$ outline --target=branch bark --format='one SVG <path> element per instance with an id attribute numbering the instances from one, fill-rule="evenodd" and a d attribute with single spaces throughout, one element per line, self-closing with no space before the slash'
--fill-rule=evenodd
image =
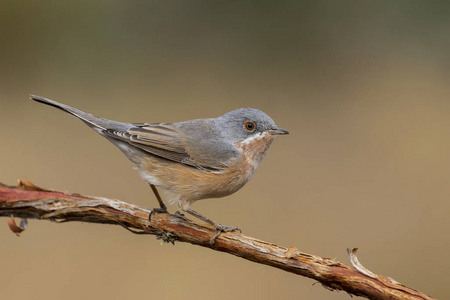
<path id="1" fill-rule="evenodd" d="M 154 235 L 166 242 L 186 242 L 196 245 L 211 248 L 209 241 L 215 230 L 208 225 L 198 223 L 176 214 L 158 214 L 152 215 L 152 222 L 148 220 L 150 210 L 120 201 L 97 197 L 90 197 L 77 194 L 71 194 L 40 188 L 27 181 L 19 181 L 19 185 L 15 187 L 0 184 L 0 216 L 11 217 L 8 223 L 12 231 L 18 234 L 26 228 L 26 222 L 22 222 L 20 226 L 15 225 L 14 217 L 41 219 L 59 222 L 77 221 L 120 225 L 133 233 Z M 325 288 L 332 290 L 343 290 L 353 295 L 361 296 L 371 299 L 434 299 L 424 294 L 407 287 L 388 277 L 374 274 L 361 265 L 356 256 L 356 249 L 348 250 L 353 268 L 332 259 L 300 252 L 294 247 L 286 248 L 235 232 L 229 232 L 220 234 L 215 243 L 214 250 L 225 252 L 255 262 L 278 268 L 299 275 L 314 279 L 321 283 Z"/>

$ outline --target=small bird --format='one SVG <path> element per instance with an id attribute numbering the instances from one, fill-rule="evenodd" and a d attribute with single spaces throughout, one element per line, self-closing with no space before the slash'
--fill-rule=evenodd
<path id="1" fill-rule="evenodd" d="M 216 230 L 211 245 L 220 232 L 240 230 L 239 228 L 221 225 L 191 209 L 191 205 L 197 200 L 211 198 L 218 198 L 230 195 L 242 188 L 252 177 L 265 157 L 270 146 L 276 136 L 288 134 L 287 130 L 278 128 L 272 119 L 262 111 L 250 108 L 237 109 L 216 118 L 199 119 L 175 123 L 125 123 L 104 119 L 43 97 L 30 95 L 32 100 L 58 108 L 80 119 L 91 128 L 114 144 L 134 163 L 142 178 L 149 183 L 161 207 L 152 209 L 149 216 L 150 221 L 152 213 L 168 213 L 167 208 L 157 189 L 161 189 L 169 199 L 170 203 L 177 202 L 182 210 L 214 226 Z"/>

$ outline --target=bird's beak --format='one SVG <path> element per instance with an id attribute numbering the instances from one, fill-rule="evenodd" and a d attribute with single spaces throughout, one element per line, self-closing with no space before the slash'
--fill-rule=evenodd
<path id="1" fill-rule="evenodd" d="M 271 135 L 284 135 L 289 134 L 289 131 L 279 128 L 275 128 L 277 129 L 273 129 L 267 130 L 267 133 Z"/>

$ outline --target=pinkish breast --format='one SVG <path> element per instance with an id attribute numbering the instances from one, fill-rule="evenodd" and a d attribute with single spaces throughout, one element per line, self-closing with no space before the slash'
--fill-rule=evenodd
<path id="1" fill-rule="evenodd" d="M 239 143 L 235 143 L 236 147 L 241 150 L 244 157 L 250 168 L 249 167 L 248 171 L 250 178 L 258 168 L 261 163 L 266 155 L 270 146 L 275 138 L 273 135 L 265 134 L 263 133 L 262 135 L 253 139 Z"/>

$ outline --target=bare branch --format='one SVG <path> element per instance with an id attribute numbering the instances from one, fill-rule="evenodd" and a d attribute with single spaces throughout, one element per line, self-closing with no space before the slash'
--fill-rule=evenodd
<path id="1" fill-rule="evenodd" d="M 19 181 L 19 187 L 11 187 L 0 184 L 0 216 L 42 219 L 59 222 L 77 221 L 112 224 L 120 225 L 131 232 L 139 234 L 152 234 L 166 242 L 179 241 L 210 248 L 210 239 L 215 230 L 208 225 L 194 222 L 181 215 L 173 214 L 158 214 L 152 215 L 152 222 L 148 220 L 150 210 L 120 201 L 97 197 L 89 197 L 76 194 L 71 194 L 40 188 L 27 181 Z M 214 250 L 225 252 L 253 261 L 317 280 L 325 287 L 332 290 L 343 290 L 351 294 L 372 299 L 434 299 L 424 294 L 404 286 L 391 278 L 375 274 L 363 267 L 359 262 L 356 256 L 356 249 L 349 250 L 350 259 L 354 267 L 352 268 L 332 259 L 299 252 L 296 247 L 285 248 L 278 245 L 253 238 L 237 232 L 223 233 L 218 237 L 214 246 Z M 25 221 L 21 226 L 13 225 L 10 220 L 8 224 L 13 231 L 18 234 L 25 229 Z"/>

